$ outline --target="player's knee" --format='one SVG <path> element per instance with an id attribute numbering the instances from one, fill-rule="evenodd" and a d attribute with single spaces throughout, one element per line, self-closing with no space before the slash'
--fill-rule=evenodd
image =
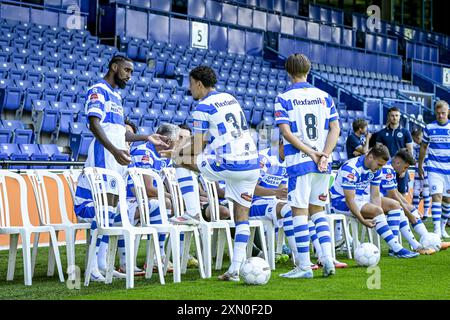
<path id="1" fill-rule="evenodd" d="M 228 209 L 224 206 L 220 206 L 219 209 L 220 207 L 220 218 L 221 220 L 225 220 L 230 218 L 230 213 Z"/>
<path id="2" fill-rule="evenodd" d="M 384 215 L 384 212 L 382 208 L 377 206 L 375 206 L 373 211 L 374 217 L 382 215 Z"/>

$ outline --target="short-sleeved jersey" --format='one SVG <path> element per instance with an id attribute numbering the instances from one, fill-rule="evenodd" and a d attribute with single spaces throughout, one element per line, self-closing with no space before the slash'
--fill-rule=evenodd
<path id="1" fill-rule="evenodd" d="M 116 135 L 121 134 L 125 135 L 124 114 L 122 104 L 122 99 L 119 92 L 111 87 L 105 80 L 102 80 L 95 84 L 88 89 L 85 107 L 85 112 L 88 118 L 91 117 L 96 117 L 100 119 L 100 124 L 107 136 L 110 134 Z"/>
<path id="2" fill-rule="evenodd" d="M 166 158 L 162 158 L 156 150 L 154 145 L 150 142 L 146 142 L 132 147 L 130 152 L 131 158 L 131 163 L 129 166 L 129 168 L 133 167 L 147 169 L 151 169 L 161 174 L 162 169 L 173 166 L 171 159 Z M 134 198 L 135 196 L 132 190 L 134 186 L 133 181 L 129 175 L 127 183 L 127 198 Z M 156 188 L 156 184 L 154 181 L 154 185 Z"/>
<path id="3" fill-rule="evenodd" d="M 397 181 L 396 172 L 394 168 L 392 166 L 392 160 L 391 160 L 386 163 L 386 165 L 381 169 L 382 173 L 380 187 L 380 191 L 383 196 L 386 196 L 388 191 L 390 190 L 397 189 Z"/>
<path id="4" fill-rule="evenodd" d="M 450 121 L 443 125 L 440 125 L 436 120 L 426 126 L 423 132 L 423 136 L 422 143 L 428 144 L 428 159 L 426 165 L 428 173 L 429 172 L 446 175 L 450 175 Z"/>
<path id="5" fill-rule="evenodd" d="M 268 149 L 261 150 L 259 154 L 260 173 L 260 177 L 258 183 L 259 186 L 270 189 L 277 189 L 280 184 L 287 184 L 287 173 L 286 168 L 284 162 L 280 162 L 279 158 L 271 154 L 270 148 L 266 148 Z M 271 199 L 276 198 L 272 196 L 266 197 L 259 196 L 253 195 L 253 201 L 263 199 Z"/>
<path id="6" fill-rule="evenodd" d="M 381 169 L 373 173 L 369 168 L 365 167 L 364 163 L 365 155 L 347 160 L 338 171 L 334 182 L 330 192 L 332 199 L 345 199 L 344 189 L 351 190 L 355 190 L 357 196 L 365 196 L 370 195 L 370 186 L 380 186 L 382 174 Z"/>
<path id="7" fill-rule="evenodd" d="M 338 120 L 338 115 L 332 98 L 330 95 L 306 82 L 300 82 L 294 84 L 285 91 L 277 96 L 275 102 L 275 120 L 277 125 L 284 124 L 290 125 L 292 133 L 300 140 L 314 149 L 320 151 L 324 149 L 329 129 L 330 122 Z M 310 157 L 296 148 L 284 138 L 284 145 L 285 159 L 288 175 L 292 177 L 304 175 L 310 173 L 321 173 Z M 330 164 L 328 174 L 331 170 L 331 164 Z"/>
<path id="8" fill-rule="evenodd" d="M 200 100 L 193 113 L 193 129 L 194 133 L 199 133 L 208 134 L 209 141 L 205 149 L 210 153 L 215 155 L 217 162 L 214 168 L 218 170 L 228 170 L 233 171 L 257 169 L 258 165 L 257 161 L 258 155 L 256 146 L 251 136 L 248 125 L 241 107 L 237 100 L 230 94 L 211 91 L 204 99 Z"/>

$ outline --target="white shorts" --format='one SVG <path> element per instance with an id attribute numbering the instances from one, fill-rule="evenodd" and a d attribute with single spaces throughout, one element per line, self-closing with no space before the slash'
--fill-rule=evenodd
<path id="1" fill-rule="evenodd" d="M 257 168 L 245 170 L 244 166 L 238 171 L 224 170 L 217 168 L 214 164 L 216 158 L 213 156 L 203 154 L 199 154 L 196 163 L 202 175 L 207 179 L 211 181 L 219 181 L 223 180 L 226 184 L 225 189 L 225 197 L 233 200 L 243 206 L 250 208 L 255 188 L 260 175 L 259 163 L 255 162 Z"/>
<path id="2" fill-rule="evenodd" d="M 330 178 L 330 174 L 310 173 L 305 175 L 294 177 L 289 177 L 288 186 L 288 205 L 292 207 L 304 209 L 308 208 L 310 204 L 320 206 L 324 206 L 328 203 L 328 199 Z"/>
<path id="3" fill-rule="evenodd" d="M 252 204 L 250 208 L 249 215 L 249 219 L 260 220 L 266 219 L 267 220 L 272 220 L 274 226 L 278 226 L 278 221 L 276 212 L 277 204 L 282 201 L 275 199 L 256 199 Z"/>
<path id="4" fill-rule="evenodd" d="M 420 179 L 417 174 L 415 177 L 414 181 L 413 194 L 417 196 L 421 194 L 422 194 L 422 197 L 426 197 L 429 196 L 429 191 L 428 178 L 427 173 L 425 179 Z"/>
<path id="5" fill-rule="evenodd" d="M 430 194 L 431 195 L 437 194 L 441 194 L 445 197 L 450 197 L 450 175 L 445 175 L 432 172 L 428 172 L 428 179 Z"/>
<path id="6" fill-rule="evenodd" d="M 108 169 L 120 174 L 126 183 L 127 170 L 127 166 L 123 166 L 119 164 L 111 153 L 98 141 L 94 138 L 89 147 L 88 151 L 88 155 L 85 163 L 85 167 L 92 167 L 103 168 Z M 107 132 L 107 136 L 113 145 L 120 149 L 128 150 L 125 140 L 125 130 L 122 135 L 122 133 L 111 134 L 111 132 Z M 107 181 L 106 185 L 107 193 L 118 194 L 117 183 L 113 178 L 107 176 Z"/>
<path id="7" fill-rule="evenodd" d="M 345 198 L 339 198 L 335 199 L 331 199 L 331 206 L 335 213 L 340 214 L 344 214 L 348 216 L 353 216 L 345 201 Z M 370 203 L 370 195 L 366 195 L 364 196 L 355 196 L 354 201 L 359 211 L 361 211 L 362 207 L 365 205 Z"/>

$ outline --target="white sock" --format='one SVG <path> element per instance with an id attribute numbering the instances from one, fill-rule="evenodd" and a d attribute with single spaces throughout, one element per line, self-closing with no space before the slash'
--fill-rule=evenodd
<path id="1" fill-rule="evenodd" d="M 410 213 L 415 217 L 417 221 L 416 224 L 412 224 L 412 225 L 414 229 L 419 235 L 421 237 L 428 233 L 428 231 L 420 218 L 420 217 L 419 213 L 417 209 L 415 209 Z"/>
<path id="2" fill-rule="evenodd" d="M 309 247 L 309 235 L 308 220 L 308 216 L 301 215 L 299 216 L 293 216 L 293 221 L 294 231 L 297 249 L 294 253 L 295 253 L 295 261 L 296 265 L 300 267 L 308 270 L 311 266 Z"/>
<path id="3" fill-rule="evenodd" d="M 198 184 L 194 182 L 191 171 L 187 169 L 183 168 L 176 168 L 176 174 L 177 178 L 184 201 L 185 205 L 185 212 L 192 216 L 195 216 L 201 212 L 199 195 Z"/>
<path id="4" fill-rule="evenodd" d="M 243 221 L 241 222 L 236 222 L 236 228 L 232 262 L 228 270 L 231 273 L 239 272 L 241 265 L 245 259 L 247 255 L 247 244 L 249 239 L 250 233 L 249 221 Z M 264 241 L 264 239 L 261 240 Z"/>
<path id="5" fill-rule="evenodd" d="M 294 233 L 293 228 L 292 212 L 289 205 L 284 205 L 281 211 L 281 215 L 283 218 L 283 229 L 287 239 L 290 248 L 293 253 L 296 252 L 296 245 Z"/>
<path id="6" fill-rule="evenodd" d="M 393 234 L 387 223 L 386 219 L 384 214 L 383 214 L 376 216 L 373 220 L 376 224 L 375 228 L 376 228 L 377 233 L 386 241 L 389 246 L 394 252 L 398 252 L 399 251 L 403 248 L 399 243 L 397 239 Z"/>
<path id="7" fill-rule="evenodd" d="M 308 225 L 310 240 L 311 241 L 316 252 L 318 258 L 321 259 L 323 254 L 322 253 L 322 248 L 319 241 L 318 237 L 317 237 L 315 224 L 310 219 L 308 222 Z"/>
<path id="8" fill-rule="evenodd" d="M 322 249 L 322 254 L 320 257 L 322 262 L 332 259 L 332 250 L 335 250 L 331 246 L 331 236 L 330 229 L 326 215 L 325 210 L 312 215 L 311 219 L 315 225 L 316 232 L 320 245 Z"/>
<path id="9" fill-rule="evenodd" d="M 403 211 L 402 211 L 400 215 L 400 223 L 399 227 L 402 234 L 414 250 L 416 250 L 419 246 L 420 248 L 420 243 L 416 240 L 409 226 L 408 220 L 406 216 Z"/>

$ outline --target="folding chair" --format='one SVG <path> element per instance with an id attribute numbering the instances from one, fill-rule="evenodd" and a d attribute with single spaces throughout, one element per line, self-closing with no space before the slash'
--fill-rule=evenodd
<path id="1" fill-rule="evenodd" d="M 201 278 L 205 278 L 204 265 L 204 261 L 202 253 L 199 233 L 198 226 L 186 225 L 186 231 L 183 231 L 184 235 L 184 244 L 182 256 L 181 267 L 181 273 L 186 273 L 187 269 L 187 264 L 192 236 L 193 234 L 196 248 L 197 257 L 199 264 L 199 270 Z M 171 196 L 174 215 L 176 217 L 181 216 L 185 212 L 183 199 L 180 187 L 179 187 L 174 168 L 164 168 L 162 171 L 165 178 L 166 178 Z"/>
<path id="2" fill-rule="evenodd" d="M 60 178 L 57 174 L 44 170 L 29 170 L 27 173 L 32 185 L 35 197 L 39 215 L 40 226 L 51 226 L 55 231 L 56 237 L 60 231 L 65 231 L 66 241 L 68 275 L 73 275 L 75 263 L 75 246 L 76 234 L 78 230 L 86 230 L 86 240 L 87 250 L 89 247 L 89 240 L 91 224 L 89 223 L 72 223 L 69 218 L 66 207 L 65 198 L 64 186 Z M 60 216 L 60 222 L 52 222 L 50 215 L 50 206 L 49 206 L 47 186 L 45 184 L 45 179 L 49 179 L 56 183 L 57 188 Z M 34 240 L 33 250 L 32 269 L 34 270 L 36 259 L 35 260 L 39 239 L 39 234 L 37 234 Z M 49 254 L 49 275 L 53 275 L 54 271 L 54 257 Z"/>
<path id="3" fill-rule="evenodd" d="M 109 235 L 109 242 L 107 260 L 106 283 L 112 283 L 114 262 L 117 248 L 118 237 L 123 235 L 125 244 L 126 264 L 126 289 L 134 288 L 135 252 L 134 248 L 136 236 L 147 235 L 151 238 L 147 241 L 152 241 L 153 245 L 149 245 L 146 260 L 148 266 L 151 265 L 154 256 L 156 254 L 160 283 L 165 285 L 162 262 L 159 250 L 158 235 L 156 229 L 151 227 L 134 227 L 130 224 L 127 213 L 126 190 L 125 183 L 121 175 L 111 170 L 106 169 L 89 167 L 84 169 L 83 172 L 88 180 L 94 201 L 95 217 L 97 224 L 97 229 L 93 230 L 90 243 L 88 263 L 85 273 L 85 286 L 88 286 L 90 281 L 90 271 L 92 267 L 93 259 L 96 259 L 96 241 L 99 235 Z M 118 208 L 122 222 L 122 226 L 109 226 L 109 220 L 108 205 L 106 187 L 106 178 L 108 177 L 115 180 L 119 196 Z M 147 269 L 145 277 L 147 278 L 151 277 L 151 272 Z"/>
<path id="4" fill-rule="evenodd" d="M 148 169 L 130 168 L 129 170 L 129 174 L 133 181 L 135 194 L 137 199 L 140 216 L 141 225 L 154 227 L 159 233 L 164 233 L 169 235 L 169 239 L 173 263 L 173 281 L 176 283 L 181 281 L 181 273 L 180 232 L 191 232 L 192 227 L 188 226 L 171 224 L 168 220 L 166 214 L 166 209 L 164 185 L 162 180 L 158 173 Z M 149 176 L 155 181 L 158 191 L 158 195 L 159 209 L 161 213 L 162 224 L 150 224 L 150 220 L 149 203 L 144 180 L 144 176 Z M 164 268 L 164 272 L 166 275 L 170 252 L 165 261 Z M 147 266 L 147 270 L 154 269 L 152 265 Z M 200 268 L 200 274 L 203 279 L 204 275 L 202 277 L 202 268 Z"/>
<path id="5" fill-rule="evenodd" d="M 49 257 L 52 253 L 56 262 L 60 282 L 64 282 L 64 277 L 58 247 L 57 238 L 54 229 L 49 226 L 35 226 L 31 224 L 28 214 L 27 193 L 27 186 L 23 177 L 18 174 L 4 170 L 0 170 L 0 186 L 1 190 L 0 201 L 0 234 L 10 234 L 10 242 L 7 277 L 7 281 L 12 281 L 14 277 L 17 249 L 19 234 L 22 239 L 22 245 L 24 269 L 24 283 L 28 286 L 32 286 L 32 278 L 33 274 L 32 269 L 31 242 L 31 233 L 49 233 L 51 242 L 49 250 Z M 20 212 L 22 220 L 22 224 L 17 226 L 11 226 L 11 217 L 6 182 L 6 178 L 14 180 L 19 184 L 20 208 Z M 35 250 L 37 250 L 37 244 L 33 249 L 33 259 L 35 259 Z"/>

